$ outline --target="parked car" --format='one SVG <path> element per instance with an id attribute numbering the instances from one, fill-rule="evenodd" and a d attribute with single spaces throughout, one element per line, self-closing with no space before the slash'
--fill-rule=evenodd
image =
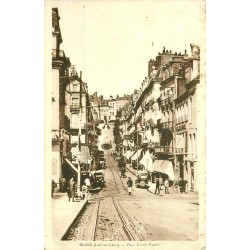
<path id="1" fill-rule="evenodd" d="M 96 171 L 94 174 L 93 183 L 93 187 L 104 187 L 105 185 L 104 175 L 103 172 L 99 171 Z"/>
<path id="2" fill-rule="evenodd" d="M 139 173 L 138 174 L 136 181 L 135 179 L 135 184 L 137 188 L 140 187 L 147 187 L 148 185 L 148 173 L 146 172 L 141 172 Z"/>

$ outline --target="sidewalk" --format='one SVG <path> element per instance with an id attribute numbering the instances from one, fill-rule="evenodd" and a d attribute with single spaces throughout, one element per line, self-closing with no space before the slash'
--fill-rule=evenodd
<path id="1" fill-rule="evenodd" d="M 79 199 L 81 198 L 76 198 L 74 202 L 72 202 L 72 198 L 70 202 L 69 203 L 67 193 L 62 193 L 58 192 L 54 194 L 50 201 L 49 200 L 47 205 L 51 208 L 48 212 L 47 229 L 45 233 L 45 237 L 47 237 L 53 241 L 60 241 L 70 226 L 73 221 L 87 202 L 87 199 L 81 200 Z"/>

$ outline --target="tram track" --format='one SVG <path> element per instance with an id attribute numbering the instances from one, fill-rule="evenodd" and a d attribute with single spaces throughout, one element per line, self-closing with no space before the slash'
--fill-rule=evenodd
<path id="1" fill-rule="evenodd" d="M 119 198 L 122 193 L 126 189 L 120 176 L 116 168 L 115 164 L 113 164 L 111 159 L 107 157 L 108 162 L 110 171 L 108 175 L 113 177 L 113 181 L 112 184 L 114 185 L 110 190 L 111 194 L 109 196 L 105 195 L 95 194 L 90 195 L 88 202 L 84 206 L 74 220 L 64 235 L 62 240 L 101 241 L 140 241 L 144 240 L 143 236 L 139 232 L 134 222 L 130 217 L 126 210 L 123 207 L 119 199 Z M 111 178 L 109 178 L 109 182 L 111 182 Z M 113 189 L 116 193 L 112 193 Z M 121 186 L 120 181 L 122 184 Z"/>
<path id="2" fill-rule="evenodd" d="M 107 155 L 107 160 L 110 167 L 110 169 L 114 178 L 115 183 L 118 191 L 120 194 L 120 190 L 119 190 L 117 182 L 114 174 L 114 169 L 115 171 L 115 172 L 118 176 L 121 183 L 122 183 L 123 189 L 124 190 L 128 191 L 127 190 L 126 187 L 125 187 L 121 177 L 120 176 L 118 171 L 114 164 L 112 162 L 110 158 L 110 155 Z"/>

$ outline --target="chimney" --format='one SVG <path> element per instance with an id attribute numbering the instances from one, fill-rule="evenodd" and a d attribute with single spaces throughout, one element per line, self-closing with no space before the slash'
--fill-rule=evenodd
<path id="1" fill-rule="evenodd" d="M 199 59 L 200 55 L 200 50 L 199 46 L 192 43 L 190 45 L 191 49 L 192 57 L 193 58 Z"/>
<path id="2" fill-rule="evenodd" d="M 80 71 L 80 78 L 82 81 L 82 71 Z"/>
<path id="3" fill-rule="evenodd" d="M 198 46 L 194 44 L 190 44 L 191 48 L 192 58 L 192 65 L 191 80 L 195 78 L 199 75 L 200 71 L 199 59 L 200 57 L 200 50 L 199 46 Z"/>

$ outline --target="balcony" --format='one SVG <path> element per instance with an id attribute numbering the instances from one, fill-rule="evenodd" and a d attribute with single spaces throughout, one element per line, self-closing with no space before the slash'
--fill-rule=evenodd
<path id="1" fill-rule="evenodd" d="M 86 129 L 90 130 L 94 128 L 93 127 L 92 123 L 82 123 L 81 125 L 81 129 Z M 75 123 L 71 123 L 70 128 L 73 129 L 79 129 L 79 123 L 77 122 Z"/>
<path id="2" fill-rule="evenodd" d="M 78 104 L 72 104 L 74 105 L 70 105 L 70 112 L 80 112 L 80 105 Z"/>
<path id="3" fill-rule="evenodd" d="M 170 154 L 174 154 L 174 151 L 172 146 L 158 146 L 153 149 L 155 149 L 155 153 L 163 153 Z"/>
<path id="4" fill-rule="evenodd" d="M 161 123 L 162 127 L 162 128 L 166 129 L 173 130 L 173 122 L 171 121 L 167 121 L 169 122 Z"/>
<path id="5" fill-rule="evenodd" d="M 176 126 L 177 131 L 181 130 L 186 129 L 186 121 L 181 121 L 177 123 Z"/>
<path id="6" fill-rule="evenodd" d="M 187 154 L 187 149 L 185 148 L 176 148 L 176 154 Z"/>

